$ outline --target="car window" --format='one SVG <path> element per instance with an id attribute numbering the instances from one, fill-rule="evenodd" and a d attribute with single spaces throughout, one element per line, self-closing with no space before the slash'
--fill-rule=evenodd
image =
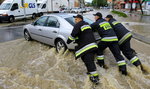
<path id="1" fill-rule="evenodd" d="M 38 3 L 37 5 L 38 9 L 40 7 L 40 3 Z"/>
<path id="2" fill-rule="evenodd" d="M 47 21 L 46 24 L 46 26 L 50 27 L 54 27 L 58 28 L 59 27 L 59 23 L 57 19 L 57 18 L 50 16 Z"/>
<path id="3" fill-rule="evenodd" d="M 12 4 L 10 3 L 2 3 L 0 6 L 0 10 L 9 10 Z"/>
<path id="4" fill-rule="evenodd" d="M 65 18 L 65 20 L 71 24 L 73 27 L 75 24 L 75 22 L 73 17 L 68 17 L 70 18 Z M 93 21 L 89 19 L 84 17 L 84 21 L 90 24 L 94 23 L 93 22 Z"/>
<path id="5" fill-rule="evenodd" d="M 91 24 L 95 21 L 90 20 L 92 19 L 84 18 L 84 21 L 90 24 Z"/>
<path id="6" fill-rule="evenodd" d="M 44 17 L 39 18 L 35 23 L 34 25 L 43 26 L 44 26 L 46 21 L 48 17 L 46 16 L 42 16 Z"/>
<path id="7" fill-rule="evenodd" d="M 70 18 L 66 18 L 64 19 L 68 22 L 73 26 L 75 25 L 74 18 L 72 17 L 68 17 Z"/>
<path id="8" fill-rule="evenodd" d="M 46 4 L 43 4 L 42 9 L 45 9 L 46 8 Z"/>
<path id="9" fill-rule="evenodd" d="M 14 3 L 11 9 L 11 10 L 15 10 L 18 9 L 18 4 L 16 3 Z"/>

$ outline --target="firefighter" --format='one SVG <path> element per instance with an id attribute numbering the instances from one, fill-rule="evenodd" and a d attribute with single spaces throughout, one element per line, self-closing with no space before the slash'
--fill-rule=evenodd
<path id="1" fill-rule="evenodd" d="M 102 14 L 100 12 L 96 12 L 98 13 L 94 14 L 95 18 L 96 21 L 92 24 L 91 25 L 92 29 L 97 31 L 99 34 L 101 38 L 100 43 L 99 41 L 98 46 L 97 57 L 96 57 L 98 65 L 101 67 L 105 67 L 104 56 L 103 52 L 108 46 L 110 50 L 113 54 L 117 62 L 119 69 L 119 70 L 122 74 L 127 75 L 126 63 L 122 55 L 121 54 L 118 43 L 118 39 L 110 24 L 106 20 L 102 18 Z"/>
<path id="2" fill-rule="evenodd" d="M 142 67 L 140 68 L 142 69 L 143 68 L 141 63 L 139 59 L 136 55 L 135 50 L 132 49 L 130 45 L 130 41 L 132 37 L 132 35 L 130 31 L 128 30 L 120 23 L 115 19 L 114 19 L 112 15 L 107 15 L 105 19 L 108 21 L 109 21 L 109 22 L 113 28 L 119 40 L 119 45 L 120 49 L 126 58 L 130 60 L 131 63 L 137 67 L 138 66 Z"/>
<path id="3" fill-rule="evenodd" d="M 73 41 L 79 45 L 75 47 L 75 53 L 76 59 L 80 57 L 81 57 L 81 58 L 84 63 L 86 67 L 88 72 L 89 78 L 92 82 L 98 84 L 99 80 L 99 75 L 96 70 L 96 66 L 94 62 L 94 51 L 97 50 L 98 47 L 96 43 L 95 44 L 95 39 L 91 28 L 87 22 L 83 21 L 83 16 L 81 15 L 72 16 L 75 18 L 75 23 L 76 23 L 74 27 L 70 37 L 68 37 L 67 44 L 69 44 Z"/>

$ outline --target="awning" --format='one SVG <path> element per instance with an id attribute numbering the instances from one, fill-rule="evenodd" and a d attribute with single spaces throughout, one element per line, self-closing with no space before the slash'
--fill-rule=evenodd
<path id="1" fill-rule="evenodd" d="M 130 0 L 125 3 L 140 3 L 139 2 L 138 0 L 135 0 L 132 2 L 132 0 Z"/>

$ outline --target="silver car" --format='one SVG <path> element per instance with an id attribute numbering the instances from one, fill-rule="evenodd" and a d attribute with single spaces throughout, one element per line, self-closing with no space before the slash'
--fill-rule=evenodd
<path id="1" fill-rule="evenodd" d="M 45 15 L 39 18 L 39 19 L 32 23 L 24 26 L 24 38 L 28 41 L 32 39 L 39 41 L 43 43 L 48 44 L 52 46 L 55 46 L 57 51 L 59 52 L 62 48 L 65 49 L 74 49 L 75 45 L 73 42 L 71 44 L 67 44 L 66 42 L 72 31 L 73 27 L 75 24 L 73 16 L 77 15 L 76 14 L 60 13 L 56 14 L 51 14 Z M 89 19 L 84 17 L 84 21 L 88 22 L 90 24 L 94 22 Z"/>

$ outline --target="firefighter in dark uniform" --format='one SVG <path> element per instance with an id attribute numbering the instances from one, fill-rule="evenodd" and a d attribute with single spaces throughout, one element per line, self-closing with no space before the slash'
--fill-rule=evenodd
<path id="1" fill-rule="evenodd" d="M 115 19 L 114 19 L 112 15 L 107 15 L 105 19 L 108 21 L 109 21 L 109 22 L 113 28 L 119 40 L 119 45 L 120 49 L 126 58 L 129 59 L 132 64 L 136 66 L 141 66 L 139 67 L 143 68 L 141 63 L 139 59 L 136 55 L 135 51 L 131 48 L 130 43 L 130 39 L 131 41 L 132 36 L 131 32 L 128 30 L 120 23 Z"/>
<path id="2" fill-rule="evenodd" d="M 98 49 L 97 56 L 96 58 L 98 63 L 100 67 L 105 67 L 104 58 L 103 52 L 108 46 L 110 50 L 113 54 L 118 64 L 119 68 L 119 70 L 122 74 L 127 75 L 126 63 L 122 55 L 121 54 L 118 43 L 118 39 L 110 24 L 106 20 L 102 18 L 102 14 L 100 12 L 96 12 L 98 13 L 94 14 L 96 22 L 95 22 L 92 24 L 91 25 L 92 29 L 97 31 L 99 34 L 101 38 L 100 42 L 98 44 Z"/>
<path id="3" fill-rule="evenodd" d="M 75 24 L 76 23 L 74 27 L 70 37 L 69 36 L 67 41 L 68 45 L 70 43 L 73 41 L 79 45 L 75 47 L 75 53 L 76 59 L 80 57 L 81 57 L 82 61 L 84 62 L 88 72 L 89 77 L 92 82 L 97 83 L 99 82 L 99 76 L 96 70 L 96 66 L 94 62 L 94 51 L 97 50 L 98 47 L 96 43 L 95 44 L 95 39 L 91 28 L 87 22 L 83 21 L 83 16 L 81 15 L 76 15 L 78 16 L 74 16 L 75 20 Z"/>

